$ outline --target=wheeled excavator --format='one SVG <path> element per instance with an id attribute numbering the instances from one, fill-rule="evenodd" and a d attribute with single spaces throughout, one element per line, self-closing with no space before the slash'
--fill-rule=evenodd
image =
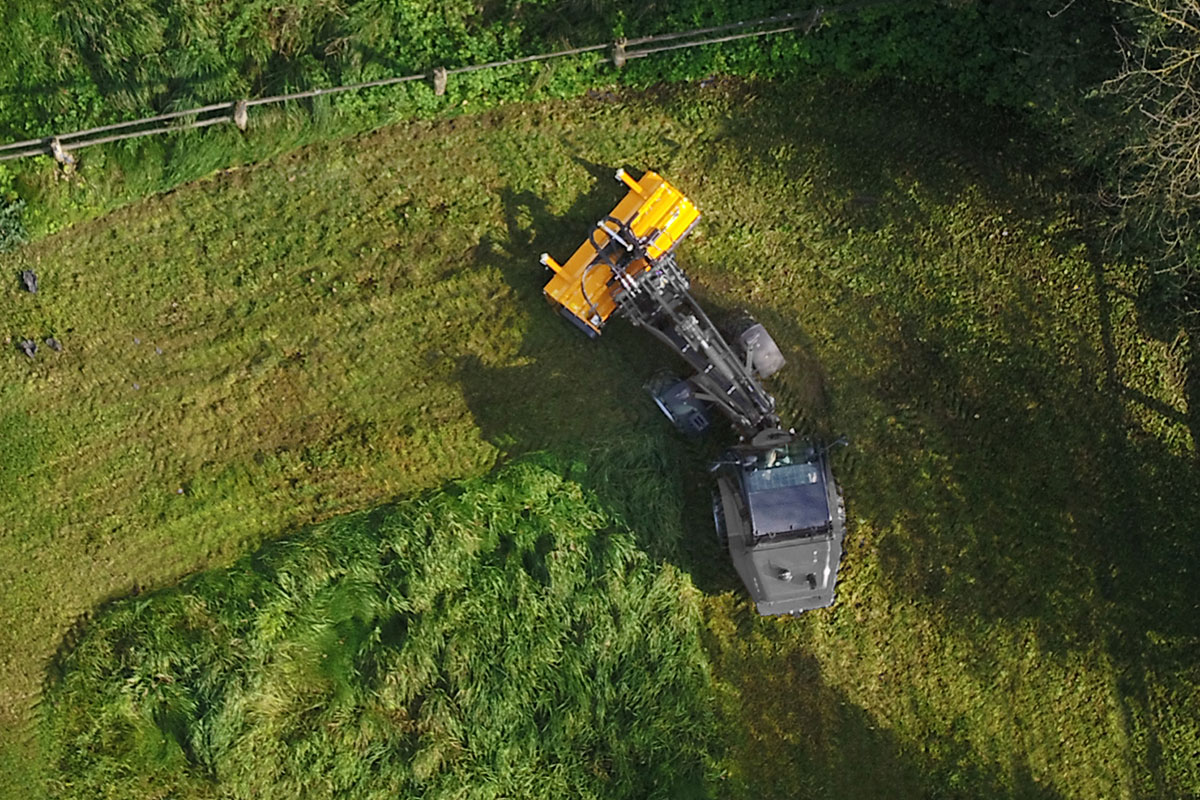
<path id="1" fill-rule="evenodd" d="M 694 372 L 684 379 L 658 373 L 646 386 L 658 407 L 682 434 L 699 435 L 711 426 L 714 411 L 727 417 L 739 440 L 710 467 L 714 475 L 713 516 L 716 533 L 762 615 L 796 614 L 832 604 L 845 531 L 844 502 L 830 465 L 829 446 L 783 427 L 773 398 L 761 383 L 784 366 L 785 358 L 765 328 L 747 315 L 722 332 L 690 293 L 690 282 L 676 261 L 675 251 L 701 218 L 696 205 L 658 174 L 649 170 L 636 180 L 621 168 L 615 176 L 628 190 L 610 214 L 599 220 L 565 264 L 543 253 L 540 260 L 552 273 L 543 293 L 557 311 L 589 337 L 598 337 L 612 317 L 623 317 L 677 353 Z"/>

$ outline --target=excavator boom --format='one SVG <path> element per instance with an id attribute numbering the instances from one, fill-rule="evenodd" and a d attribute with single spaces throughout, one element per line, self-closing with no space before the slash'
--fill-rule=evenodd
<path id="1" fill-rule="evenodd" d="M 567 262 L 561 265 L 545 253 L 540 260 L 555 273 L 545 287 L 545 296 L 564 315 L 592 337 L 599 334 L 613 314 L 624 316 L 682 356 L 697 372 L 690 379 L 697 399 L 721 410 L 747 439 L 762 430 L 779 428 L 774 399 L 763 389 L 754 373 L 755 361 L 732 348 L 690 293 L 690 283 L 678 265 L 672 252 L 699 220 L 699 212 L 690 200 L 656 173 L 647 171 L 639 182 L 620 169 L 616 176 L 630 189 L 611 214 L 601 220 Z M 782 356 L 777 357 L 771 371 L 782 365 Z"/>

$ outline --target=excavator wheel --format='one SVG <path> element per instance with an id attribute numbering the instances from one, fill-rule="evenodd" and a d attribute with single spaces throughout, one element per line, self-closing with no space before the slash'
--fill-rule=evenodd
<path id="1" fill-rule="evenodd" d="M 682 433 L 693 436 L 703 433 L 711 423 L 708 405 L 697 397 L 690 382 L 679 378 L 667 370 L 659 370 L 644 386 L 660 410 L 675 426 Z"/>
<path id="2" fill-rule="evenodd" d="M 712 511 L 714 526 L 719 545 L 725 550 L 728 546 L 728 529 L 720 491 L 719 489 L 714 489 L 712 493 Z"/>
<path id="3" fill-rule="evenodd" d="M 743 355 L 747 355 L 751 367 L 760 378 L 770 377 L 784 365 L 785 360 L 779 348 L 763 325 L 747 312 L 741 312 L 721 327 L 731 344 L 740 350 Z"/>

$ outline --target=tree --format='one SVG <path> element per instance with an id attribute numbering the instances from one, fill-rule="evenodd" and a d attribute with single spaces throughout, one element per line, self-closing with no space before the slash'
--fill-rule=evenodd
<path id="1" fill-rule="evenodd" d="M 1131 122 L 1119 161 L 1116 196 L 1125 211 L 1126 223 L 1138 229 L 1156 231 L 1162 238 L 1173 269 L 1192 277 L 1197 249 L 1193 234 L 1200 217 L 1200 0 L 1117 0 L 1129 10 L 1130 32 L 1117 35 L 1124 59 L 1120 75 L 1105 83 L 1105 90 L 1119 97 Z"/>

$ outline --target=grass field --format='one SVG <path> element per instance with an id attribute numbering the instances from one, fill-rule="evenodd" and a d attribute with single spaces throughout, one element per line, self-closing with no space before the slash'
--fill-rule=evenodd
<path id="1" fill-rule="evenodd" d="M 34 727 L 47 664 L 105 600 L 168 585 L 197 569 L 226 565 L 270 539 L 314 522 L 488 473 L 507 459 L 535 449 L 586 463 L 654 430 L 664 465 L 639 475 L 684 509 L 679 538 L 640 525 L 627 487 L 608 476 L 582 486 L 620 507 L 651 562 L 676 566 L 697 585 L 721 747 L 712 793 L 725 797 L 848 796 L 1178 797 L 1200 792 L 1200 677 L 1193 657 L 1200 632 L 1191 573 L 1197 554 L 1195 344 L 1140 311 L 1144 267 L 1101 258 L 1097 216 L 1040 143 L 1003 116 L 884 83 L 871 89 L 814 83 L 725 84 L 547 105 L 515 106 L 483 116 L 401 126 L 218 175 L 0 256 L 9 284 L 0 300 L 6 338 L 58 336 L 66 349 L 29 361 L 9 343 L 0 398 L 0 551 L 3 786 L 7 793 L 36 789 L 49 766 Z M 680 255 L 713 310 L 748 307 L 777 335 L 791 363 L 772 386 L 796 423 L 850 435 L 854 447 L 838 455 L 851 523 L 837 607 L 790 621 L 756 618 L 710 535 L 703 459 L 710 447 L 671 440 L 639 387 L 665 357 L 620 325 L 590 344 L 551 315 L 540 298 L 539 252 L 565 257 L 618 196 L 611 170 L 657 168 L 692 196 L 707 216 Z M 21 293 L 15 272 L 32 267 L 42 277 L 39 295 Z"/>

